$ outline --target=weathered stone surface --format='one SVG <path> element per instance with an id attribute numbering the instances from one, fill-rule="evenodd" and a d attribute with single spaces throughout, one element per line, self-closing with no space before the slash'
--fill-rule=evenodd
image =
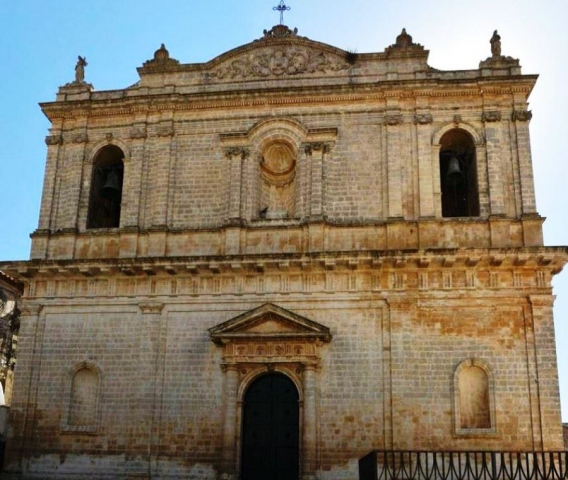
<path id="1" fill-rule="evenodd" d="M 139 70 L 141 81 L 130 88 L 108 92 L 62 88 L 56 102 L 41 104 L 53 124 L 48 139 L 47 167 L 38 229 L 33 235 L 31 261 L 0 264 L 0 268 L 26 283 L 18 370 L 6 464 L 12 478 L 75 478 L 96 473 L 102 478 L 239 478 L 244 423 L 242 406 L 248 387 L 262 374 L 282 374 L 293 380 L 300 402 L 299 466 L 302 478 L 357 479 L 357 459 L 372 449 L 467 450 L 563 449 L 552 317 L 551 279 L 568 260 L 567 248 L 542 246 L 542 218 L 536 213 L 526 103 L 537 76 L 521 75 L 518 63 L 495 57 L 478 70 L 441 72 L 427 66 L 428 52 L 404 31 L 383 53 L 353 54 L 299 36 L 282 25 L 264 33 L 264 37 L 203 64 L 181 64 L 163 46 Z M 120 223 L 110 228 L 88 228 L 97 169 L 115 168 L 115 152 L 121 151 Z M 471 212 L 449 217 L 443 207 L 448 190 L 448 165 L 453 162 L 455 186 L 469 174 Z M 112 205 L 113 182 L 98 206 Z M 463 137 L 469 149 L 449 148 Z"/>

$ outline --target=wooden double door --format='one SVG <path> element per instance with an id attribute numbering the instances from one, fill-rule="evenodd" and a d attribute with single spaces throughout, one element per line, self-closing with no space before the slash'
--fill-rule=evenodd
<path id="1" fill-rule="evenodd" d="M 260 377 L 251 384 L 245 395 L 243 409 L 241 480 L 298 480 L 299 476 L 299 394 L 295 385 L 287 376 L 277 373 L 272 373 Z"/>

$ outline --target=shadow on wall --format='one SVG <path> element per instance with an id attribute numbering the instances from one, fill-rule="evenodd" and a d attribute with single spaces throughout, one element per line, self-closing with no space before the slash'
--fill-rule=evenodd
<path id="1" fill-rule="evenodd" d="M 0 472 L 3 468 L 5 445 L 6 445 L 7 423 L 9 410 L 9 407 L 5 405 L 0 405 Z M 2 394 L 2 402 L 3 400 L 3 395 L 0 384 L 0 394 Z"/>

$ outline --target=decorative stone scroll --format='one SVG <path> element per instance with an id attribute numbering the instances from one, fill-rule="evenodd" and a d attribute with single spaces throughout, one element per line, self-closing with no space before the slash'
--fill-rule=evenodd
<path id="1" fill-rule="evenodd" d="M 531 111 L 523 110 L 518 110 L 520 111 L 515 110 L 512 114 L 512 121 L 520 121 L 524 122 L 528 121 L 532 119 L 532 113 Z"/>
<path id="2" fill-rule="evenodd" d="M 323 73 L 342 70 L 350 68 L 349 64 L 342 59 L 305 48 L 266 48 L 251 56 L 239 58 L 209 74 L 210 78 L 227 79 L 248 78 L 306 74 Z"/>

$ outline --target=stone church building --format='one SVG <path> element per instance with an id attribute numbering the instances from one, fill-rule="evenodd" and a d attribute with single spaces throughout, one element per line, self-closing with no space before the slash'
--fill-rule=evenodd
<path id="1" fill-rule="evenodd" d="M 543 247 L 542 222 L 535 205 L 527 101 L 538 76 L 522 74 L 518 60 L 502 55 L 497 31 L 491 40 L 491 55 L 473 70 L 441 71 L 428 65 L 428 52 L 404 31 L 382 52 L 357 54 L 309 39 L 279 24 L 258 39 L 200 64 L 185 64 L 173 58 L 163 44 L 138 70 L 140 81 L 124 90 L 96 91 L 85 79 L 85 60 L 79 57 L 75 80 L 59 89 L 56 101 L 40 104 L 51 124 L 40 216 L 29 261 L 0 263 L 0 269 L 24 284 L 18 356 L 3 479 L 132 479 L 353 480 L 358 478 L 358 459 L 371 450 L 543 451 L 563 449 L 550 282 L 568 260 L 566 247 Z"/>

